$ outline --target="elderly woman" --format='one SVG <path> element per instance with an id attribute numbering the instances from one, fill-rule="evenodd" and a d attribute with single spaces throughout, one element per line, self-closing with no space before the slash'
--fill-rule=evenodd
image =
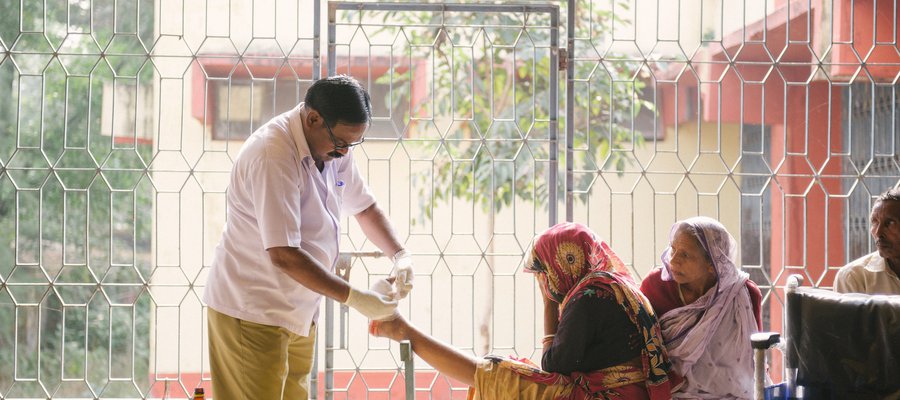
<path id="1" fill-rule="evenodd" d="M 401 316 L 391 321 L 374 322 L 370 329 L 373 334 L 396 340 L 410 340 L 414 351 L 438 371 L 470 386 L 470 398 L 482 399 L 670 399 L 670 389 L 667 376 L 669 365 L 656 320 L 649 306 L 618 257 L 586 227 L 578 224 L 564 223 L 552 227 L 537 239 L 527 271 L 535 274 L 544 298 L 544 330 L 542 370 L 525 361 L 490 356 L 480 360 L 467 355 L 421 332 Z"/>
<path id="2" fill-rule="evenodd" d="M 760 311 L 761 294 L 757 286 L 736 265 L 737 250 L 735 241 L 722 224 L 708 217 L 694 217 L 676 223 L 671 230 L 669 248 L 662 254 L 663 267 L 652 271 L 643 281 L 640 288 L 660 317 L 660 323 L 668 352 L 673 364 L 673 384 L 677 387 L 672 398 L 699 399 L 750 399 L 753 395 L 753 363 L 749 335 L 761 328 Z"/>

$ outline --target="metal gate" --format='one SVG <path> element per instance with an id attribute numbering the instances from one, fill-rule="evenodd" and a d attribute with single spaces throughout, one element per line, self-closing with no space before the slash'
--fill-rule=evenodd
<path id="1" fill-rule="evenodd" d="M 374 120 L 365 145 L 355 155 L 365 176 L 388 176 L 389 190 L 372 185 L 380 201 L 416 256 L 417 268 L 424 272 L 409 300 L 402 305 L 404 314 L 425 330 L 476 354 L 499 351 L 533 356 L 536 328 L 533 307 L 519 308 L 505 300 L 512 293 L 533 303 L 533 283 L 516 276 L 535 234 L 557 220 L 557 193 L 554 189 L 559 172 L 558 115 L 559 18 L 557 6 L 534 4 L 522 5 L 329 2 L 328 9 L 327 73 L 353 75 L 367 86 L 375 101 Z M 325 397 L 359 398 L 366 392 L 390 391 L 399 375 L 378 379 L 379 370 L 399 368 L 396 346 L 374 338 L 359 343 L 347 338 L 365 336 L 365 321 L 328 300 L 324 339 Z M 364 286 L 390 271 L 383 261 L 367 257 L 376 249 L 363 241 L 348 241 L 342 249 L 352 256 L 348 273 L 354 282 Z M 415 390 L 441 398 L 461 389 L 433 373 L 419 371 Z M 332 324 L 334 312 L 340 313 L 340 324 Z M 498 317 L 516 315 L 516 323 Z"/>

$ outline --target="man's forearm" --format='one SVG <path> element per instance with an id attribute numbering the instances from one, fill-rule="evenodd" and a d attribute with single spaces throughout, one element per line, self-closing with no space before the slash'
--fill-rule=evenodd
<path id="1" fill-rule="evenodd" d="M 299 248 L 289 247 L 276 247 L 268 250 L 270 258 L 274 265 L 280 269 L 293 279 L 307 288 L 313 291 L 343 303 L 347 300 L 350 290 L 350 285 L 340 277 L 332 272 L 310 256 L 307 252 Z"/>
<path id="2" fill-rule="evenodd" d="M 393 255 L 403 248 L 403 247 L 386 216 L 376 203 L 355 216 L 364 234 L 370 240 L 389 257 Z"/>

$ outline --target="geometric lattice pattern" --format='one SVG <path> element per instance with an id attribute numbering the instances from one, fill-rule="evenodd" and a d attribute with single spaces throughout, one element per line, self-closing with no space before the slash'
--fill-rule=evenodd
<path id="1" fill-rule="evenodd" d="M 556 221 L 572 220 L 588 224 L 606 239 L 638 276 L 658 265 L 672 222 L 697 214 L 719 218 L 740 242 L 741 264 L 763 291 L 767 329 L 780 330 L 781 287 L 790 273 L 804 274 L 807 284 L 830 288 L 838 267 L 873 250 L 868 218 L 873 197 L 900 183 L 900 51 L 897 40 L 898 13 L 893 3 L 854 0 L 822 2 L 696 0 L 677 2 L 574 0 L 558 3 L 495 4 L 351 3 L 304 0 L 0 2 L 0 294 L 0 398 L 184 398 L 200 385 L 209 391 L 203 287 L 225 216 L 224 196 L 232 163 L 245 138 L 265 121 L 297 104 L 311 81 L 330 74 L 349 74 L 363 82 L 372 94 L 375 119 L 366 141 L 353 154 L 383 209 L 415 255 L 416 288 L 401 309 L 420 328 L 475 355 L 490 353 L 539 358 L 541 309 L 533 279 L 521 271 L 535 235 Z M 397 345 L 367 336 L 362 316 L 330 303 L 320 317 L 317 395 L 328 398 L 405 398 Z M 391 268 L 351 219 L 344 220 L 341 240 L 346 262 L 340 271 L 357 286 L 385 276 Z M 455 398 L 464 390 L 417 359 L 416 397 Z"/>

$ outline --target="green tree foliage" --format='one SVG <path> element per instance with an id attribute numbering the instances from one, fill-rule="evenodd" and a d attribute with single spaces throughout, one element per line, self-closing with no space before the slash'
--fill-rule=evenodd
<path id="1" fill-rule="evenodd" d="M 381 84 L 391 83 L 395 89 L 384 100 L 396 109 L 405 109 L 410 133 L 407 145 L 422 147 L 421 153 L 434 154 L 432 168 L 414 170 L 414 184 L 427 203 L 419 217 L 431 218 L 435 205 L 456 198 L 476 203 L 486 212 L 497 212 L 509 206 L 517 199 L 546 206 L 549 192 L 546 186 L 550 151 L 557 151 L 560 163 L 557 189 L 562 197 L 565 169 L 565 123 L 574 124 L 576 132 L 574 139 L 576 169 L 588 170 L 576 175 L 576 188 L 588 188 L 597 168 L 622 172 L 631 161 L 629 152 L 613 150 L 643 145 L 643 136 L 633 128 L 634 119 L 642 109 L 654 112 L 653 104 L 639 97 L 648 77 L 640 74 L 642 63 L 612 52 L 576 49 L 577 61 L 568 67 L 575 69 L 574 120 L 565 121 L 566 71 L 558 71 L 558 104 L 550 104 L 550 73 L 549 30 L 540 28 L 519 29 L 524 20 L 521 14 L 404 12 L 384 14 L 383 21 L 405 27 L 395 36 L 409 43 L 408 63 L 399 63 L 378 79 Z M 560 46 L 565 49 L 566 29 L 574 29 L 578 41 L 600 49 L 610 38 L 612 25 L 627 26 L 630 22 L 616 16 L 629 8 L 627 3 L 616 3 L 617 13 L 581 0 L 568 3 L 575 4 L 577 20 L 563 25 L 559 37 Z M 558 107 L 560 147 L 553 148 L 548 144 L 551 107 Z M 427 82 L 417 81 L 416 64 L 422 60 L 431 65 Z M 538 14 L 527 15 L 532 26 L 549 26 Z M 413 95 L 424 88 L 424 95 Z"/>
<path id="2" fill-rule="evenodd" d="M 147 170 L 153 147 L 133 139 L 135 132 L 114 132 L 121 140 L 100 134 L 103 122 L 103 98 L 115 86 L 141 90 L 154 79 L 146 54 L 153 43 L 153 1 L 119 2 L 108 1 L 28 2 L 0 0 L 0 43 L 11 55 L 0 59 L 0 177 L 0 276 L 7 284 L 0 295 L 0 396 L 120 396 L 146 389 L 149 368 L 150 302 L 144 288 L 150 273 L 150 247 L 153 192 Z M 136 383 L 120 384 L 109 377 L 133 379 Z M 12 384 L 13 377 L 38 380 Z M 81 383 L 63 382 L 63 378 L 85 380 Z"/>

